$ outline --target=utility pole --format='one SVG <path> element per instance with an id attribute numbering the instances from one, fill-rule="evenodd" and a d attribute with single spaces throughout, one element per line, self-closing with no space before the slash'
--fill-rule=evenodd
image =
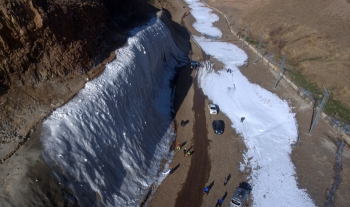
<path id="1" fill-rule="evenodd" d="M 285 59 L 286 57 L 284 53 L 282 51 L 282 56 L 283 54 L 282 60 L 280 64 L 280 69 L 278 73 L 278 75 L 276 79 L 276 83 L 275 84 L 274 89 L 276 88 L 281 78 L 281 72 L 283 75 L 284 71 L 284 65 Z M 283 73 L 282 71 L 283 69 Z"/>
<path id="2" fill-rule="evenodd" d="M 259 54 L 262 42 L 262 36 L 260 33 L 260 39 L 257 50 L 256 56 L 254 62 L 255 65 L 258 60 L 258 54 Z"/>
<path id="3" fill-rule="evenodd" d="M 323 99 L 318 109 L 318 111 L 315 117 L 312 121 L 308 135 L 310 136 L 314 126 L 317 124 L 319 117 L 320 116 L 327 101 L 329 96 L 329 92 L 324 86 L 324 91 L 323 95 L 324 95 Z"/>
<path id="4" fill-rule="evenodd" d="M 237 35 L 236 31 L 237 27 L 238 18 L 236 14 L 236 19 L 234 25 L 234 33 Z"/>
<path id="5" fill-rule="evenodd" d="M 243 41 L 242 46 L 243 49 L 245 42 L 248 30 L 248 24 L 246 24 L 245 32 Z"/>

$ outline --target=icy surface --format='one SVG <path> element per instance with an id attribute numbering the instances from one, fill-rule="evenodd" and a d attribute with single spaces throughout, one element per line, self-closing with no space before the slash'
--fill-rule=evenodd
<path id="1" fill-rule="evenodd" d="M 163 180 L 159 175 L 160 163 L 163 159 L 169 160 L 173 157 L 169 152 L 169 142 L 173 140 L 175 135 L 171 127 L 172 93 L 170 82 L 174 75 L 174 68 L 188 63 L 188 59 L 176 46 L 166 26 L 158 18 L 153 18 L 148 24 L 132 31 L 127 46 L 117 50 L 116 55 L 117 59 L 107 65 L 102 75 L 88 83 L 70 102 L 53 112 L 44 123 L 41 138 L 43 145 L 43 156 L 46 161 L 55 171 L 64 189 L 72 189 L 81 206 L 139 206 L 152 183 Z"/>
<path id="2" fill-rule="evenodd" d="M 219 20 L 219 17 L 209 8 L 205 7 L 205 5 L 199 1 L 197 0 L 185 0 L 185 2 L 189 4 L 189 8 L 191 9 L 191 14 L 195 17 L 196 21 L 193 25 L 194 28 L 203 35 L 207 37 L 214 38 L 219 38 L 222 36 L 222 32 L 216 27 L 213 26 L 213 23 Z"/>
<path id="3" fill-rule="evenodd" d="M 212 63 L 208 62 L 202 63 L 203 67 L 199 69 L 198 76 L 200 86 L 204 92 L 214 103 L 219 105 L 220 111 L 226 115 L 232 122 L 232 127 L 243 136 L 247 149 L 243 156 L 245 161 L 240 166 L 241 171 L 251 171 L 251 176 L 247 178 L 253 187 L 252 193 L 253 205 L 258 207 L 283 206 L 304 206 L 306 207 L 315 206 L 313 202 L 304 189 L 298 189 L 295 174 L 295 169 L 290 157 L 291 149 L 291 144 L 295 142 L 297 138 L 297 124 L 295 118 L 295 114 L 291 112 L 287 102 L 282 100 L 274 94 L 264 89 L 257 85 L 250 83 L 245 76 L 243 76 L 238 67 L 244 64 L 247 58 L 246 54 L 236 46 L 230 43 L 220 42 L 202 37 L 194 37 L 205 52 L 223 63 L 225 67 L 216 72 L 212 69 Z M 200 13 L 199 18 L 205 22 L 204 17 L 210 18 L 211 13 L 207 8 L 201 12 L 197 11 L 202 9 L 203 5 L 199 1 L 191 0 L 185 0 L 195 12 L 191 12 L 197 20 L 196 14 Z M 203 29 L 209 33 L 212 32 L 212 26 Z M 241 117 L 246 117 L 242 123 Z M 229 68 L 233 72 L 228 72 Z M 203 14 L 207 11 L 207 15 Z"/>

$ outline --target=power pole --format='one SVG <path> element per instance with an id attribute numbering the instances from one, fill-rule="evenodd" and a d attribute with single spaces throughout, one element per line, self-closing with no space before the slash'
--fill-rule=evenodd
<path id="1" fill-rule="evenodd" d="M 248 30 L 248 24 L 246 24 L 245 32 L 243 41 L 242 45 L 242 49 L 244 47 L 247 34 Z"/>
<path id="2" fill-rule="evenodd" d="M 236 19 L 234 25 L 234 33 L 237 35 L 236 31 L 237 27 L 238 18 L 236 14 Z"/>
<path id="3" fill-rule="evenodd" d="M 260 33 L 260 40 L 258 46 L 257 52 L 256 55 L 254 62 L 255 65 L 258 60 L 258 54 L 259 54 L 262 42 L 262 36 Z"/>
<path id="4" fill-rule="evenodd" d="M 276 83 L 275 84 L 274 89 L 276 88 L 281 78 L 281 72 L 283 75 L 284 71 L 284 65 L 285 59 L 286 57 L 284 53 L 282 51 L 282 56 L 283 54 L 282 60 L 280 64 L 280 69 L 278 73 L 278 75 L 276 79 Z M 283 69 L 283 73 L 282 71 Z"/>
<path id="5" fill-rule="evenodd" d="M 314 126 L 316 125 L 320 116 L 327 101 L 329 96 L 329 92 L 324 86 L 324 94 L 323 94 L 324 96 L 322 101 L 318 109 L 318 111 L 315 117 L 312 121 L 308 135 L 310 136 Z"/>

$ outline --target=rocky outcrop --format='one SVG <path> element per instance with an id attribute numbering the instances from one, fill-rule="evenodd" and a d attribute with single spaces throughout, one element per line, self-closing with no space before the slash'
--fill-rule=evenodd
<path id="1" fill-rule="evenodd" d="M 2 93 L 14 85 L 18 86 L 34 84 L 59 77 L 64 77 L 71 73 L 75 73 L 80 74 L 88 70 L 108 56 L 111 51 L 124 42 L 126 36 L 125 29 L 150 16 L 150 6 L 145 1 L 135 0 L 131 1 L 95 0 L 52 0 L 48 1 L 38 0 L 22 0 L 12 1 L 1 2 L 0 9 L 0 58 L 1 56 L 0 69 L 1 77 L 0 84 Z M 145 12 L 140 8 L 146 8 Z"/>
<path id="2" fill-rule="evenodd" d="M 0 2 L 0 114 L 1 118 L 0 127 L 0 144 L 12 142 L 16 137 L 20 140 L 25 137 L 32 126 L 45 117 L 55 108 L 63 104 L 84 86 L 85 81 L 92 76 L 98 75 L 103 69 L 103 64 L 98 65 L 107 58 L 113 59 L 113 51 L 125 43 L 128 29 L 148 20 L 158 10 L 143 0 L 130 0 L 126 1 L 120 0 L 6 0 Z M 8 153 L 1 150 L 0 157 Z"/>

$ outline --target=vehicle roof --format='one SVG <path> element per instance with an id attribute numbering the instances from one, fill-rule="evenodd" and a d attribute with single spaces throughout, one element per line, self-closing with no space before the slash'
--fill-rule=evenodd
<path id="1" fill-rule="evenodd" d="M 237 200 L 241 202 L 242 202 L 245 197 L 249 194 L 248 190 L 242 188 L 238 188 L 235 192 L 232 198 L 232 199 Z"/>

